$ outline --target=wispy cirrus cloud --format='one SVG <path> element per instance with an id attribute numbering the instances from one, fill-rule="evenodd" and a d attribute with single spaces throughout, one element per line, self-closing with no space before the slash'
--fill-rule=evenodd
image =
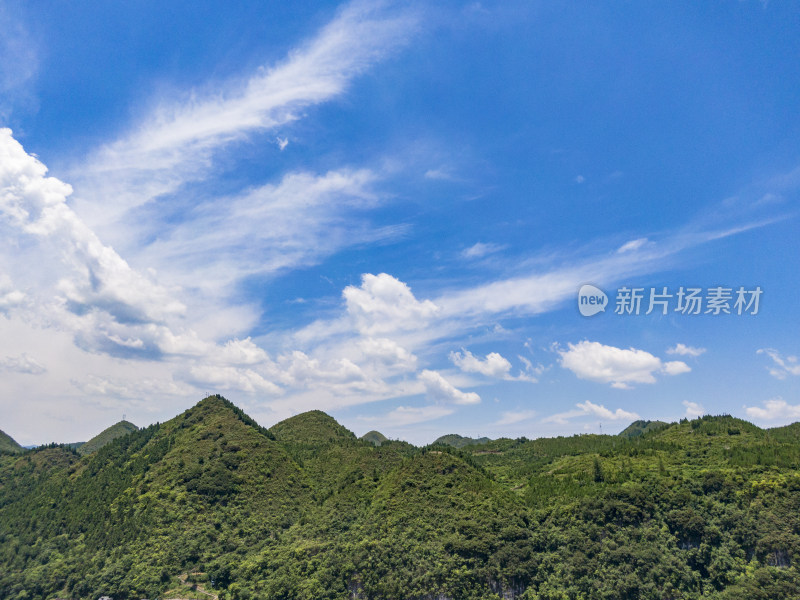
<path id="1" fill-rule="evenodd" d="M 381 203 L 381 195 L 372 189 L 378 175 L 367 169 L 353 170 L 344 168 L 326 173 L 289 172 L 277 183 L 264 185 L 237 195 L 204 201 L 183 215 L 181 222 L 165 224 L 159 219 L 152 220 L 161 224 L 155 240 L 137 252 L 137 263 L 158 265 L 158 272 L 187 288 L 201 288 L 214 295 L 224 295 L 238 281 L 251 275 L 273 275 L 281 271 L 309 266 L 344 248 L 395 238 L 403 233 L 404 226 L 372 227 L 363 216 L 365 212 Z"/>
<path id="2" fill-rule="evenodd" d="M 14 16 L 5 3 L 0 3 L 0 29 L 3 33 L 0 37 L 0 122 L 8 123 L 15 111 L 23 104 L 29 111 L 38 105 L 32 93 L 31 86 L 36 77 L 39 66 L 39 54 L 37 46 L 24 22 Z"/>
<path id="3" fill-rule="evenodd" d="M 528 421 L 536 416 L 538 413 L 534 410 L 524 410 L 520 411 L 503 411 L 499 419 L 492 424 L 496 426 L 502 426 L 513 425 L 521 422 Z"/>
<path id="4" fill-rule="evenodd" d="M 188 182 L 204 179 L 211 170 L 215 154 L 252 134 L 274 131 L 278 127 L 302 118 L 304 109 L 337 97 L 346 90 L 350 82 L 392 51 L 405 43 L 417 27 L 417 17 L 408 10 L 394 9 L 381 3 L 353 2 L 343 7 L 335 18 L 304 44 L 293 50 L 282 63 L 260 69 L 249 77 L 216 84 L 212 93 L 193 92 L 184 98 L 163 101 L 126 135 L 101 147 L 88 162 L 76 167 L 73 179 L 79 192 L 78 210 L 93 227 L 115 223 L 127 211 L 156 197 L 173 192 Z"/>
<path id="5" fill-rule="evenodd" d="M 362 416 L 358 417 L 358 420 L 369 423 L 378 423 L 381 427 L 396 428 L 429 421 L 448 416 L 454 413 L 454 409 L 443 406 L 434 405 L 418 407 L 401 405 L 385 414 L 378 417 L 370 417 Z"/>
<path id="6" fill-rule="evenodd" d="M 773 365 L 767 368 L 770 374 L 777 379 L 784 379 L 790 375 L 795 376 L 800 375 L 800 362 L 796 356 L 790 355 L 785 357 L 777 350 L 770 348 L 757 349 L 757 354 L 765 354 L 773 361 Z"/>

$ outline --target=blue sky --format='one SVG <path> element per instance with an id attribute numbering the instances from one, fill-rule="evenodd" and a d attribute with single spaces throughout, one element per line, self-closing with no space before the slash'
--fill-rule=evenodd
<path id="1" fill-rule="evenodd" d="M 708 413 L 729 413 L 768 427 L 800 420 L 798 192 L 800 188 L 800 5 L 796 3 L 493 3 L 291 2 L 94 3 L 0 1 L 0 323 L 0 427 L 23 444 L 86 439 L 125 415 L 139 426 L 168 419 L 210 393 L 222 393 L 267 426 L 306 409 L 324 409 L 359 435 L 371 429 L 420 444 L 446 433 L 518 437 L 619 431 L 636 418 L 673 420 Z M 688 314 L 675 310 L 679 288 L 731 288 L 730 314 Z M 672 293 L 667 314 L 616 314 L 617 291 L 624 287 Z M 587 318 L 578 311 L 578 289 L 589 282 L 608 294 L 608 310 Z M 737 289 L 762 290 L 757 313 L 735 314 Z"/>

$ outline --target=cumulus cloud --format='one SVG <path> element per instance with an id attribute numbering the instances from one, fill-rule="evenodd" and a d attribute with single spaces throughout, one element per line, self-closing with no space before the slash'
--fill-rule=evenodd
<path id="1" fill-rule="evenodd" d="M 686 418 L 693 419 L 701 416 L 705 414 L 705 410 L 702 405 L 698 403 L 684 400 L 682 404 L 686 407 L 685 412 Z"/>
<path id="2" fill-rule="evenodd" d="M 685 363 L 681 361 L 669 361 L 663 363 L 662 370 L 663 373 L 669 375 L 676 375 L 689 372 L 691 371 L 691 368 Z"/>
<path id="3" fill-rule="evenodd" d="M 777 350 L 769 348 L 766 348 L 757 350 L 757 354 L 765 354 L 773 361 L 774 365 L 767 368 L 771 375 L 779 379 L 784 379 L 790 375 L 796 376 L 800 374 L 800 363 L 797 356 L 790 355 L 784 358 Z"/>
<path id="4" fill-rule="evenodd" d="M 62 265 L 63 276 L 55 284 L 55 290 L 63 299 L 65 307 L 76 314 L 84 314 L 93 310 L 106 312 L 119 322 L 161 321 L 170 316 L 182 314 L 186 307 L 173 298 L 168 290 L 134 271 L 112 248 L 102 244 L 95 234 L 82 222 L 67 204 L 72 188 L 56 178 L 46 176 L 47 168 L 33 156 L 27 154 L 8 129 L 0 129 L 0 211 L 5 219 L 5 223 L 16 231 L 18 236 L 33 236 L 53 245 Z"/>
<path id="5" fill-rule="evenodd" d="M 534 368 L 530 361 L 519 356 L 525 366 L 525 372 L 521 372 L 516 376 L 512 376 L 510 372 L 512 367 L 511 363 L 504 357 L 496 352 L 491 352 L 483 359 L 476 356 L 466 349 L 462 348 L 461 352 L 450 352 L 449 357 L 452 363 L 464 372 L 481 374 L 487 376 L 512 381 L 521 381 L 536 382 L 537 380 L 532 373 L 541 373 L 541 367 Z"/>
<path id="6" fill-rule="evenodd" d="M 648 384 L 656 382 L 655 374 L 660 373 L 668 375 L 674 375 L 687 372 L 691 370 L 686 364 L 680 361 L 663 362 L 657 357 L 645 351 L 633 348 L 623 349 L 585 340 L 575 344 L 568 343 L 568 350 L 559 350 L 561 366 L 572 371 L 578 378 L 610 384 L 619 389 L 629 389 L 632 384 Z"/>
<path id="7" fill-rule="evenodd" d="M 438 308 L 431 300 L 418 301 L 407 284 L 388 274 L 382 273 L 378 275 L 363 274 L 361 287 L 348 286 L 343 293 L 348 313 L 353 319 L 358 330 L 365 334 L 383 333 L 406 329 L 416 329 L 424 327 L 426 322 L 437 313 Z"/>
<path id="8" fill-rule="evenodd" d="M 479 373 L 491 377 L 503 378 L 508 377 L 512 366 L 508 360 L 496 352 L 490 352 L 483 361 L 467 350 L 462 348 L 462 352 L 451 352 L 449 357 L 452 362 L 464 372 Z"/>
<path id="9" fill-rule="evenodd" d="M 435 400 L 450 403 L 466 405 L 480 403 L 481 399 L 477 393 L 471 392 L 464 392 L 458 389 L 445 379 L 442 375 L 437 372 L 425 369 L 421 372 L 418 378 L 423 384 L 427 395 Z"/>
<path id="10" fill-rule="evenodd" d="M 602 405 L 595 404 L 590 401 L 576 404 L 577 409 L 552 415 L 543 419 L 543 423 L 555 423 L 563 425 L 576 418 L 591 416 L 605 420 L 620 421 L 634 421 L 640 418 L 637 413 L 626 411 L 620 408 L 613 411 Z"/>
<path id="11" fill-rule="evenodd" d="M 414 369 L 417 363 L 417 357 L 395 341 L 388 338 L 377 338 L 367 337 L 359 341 L 359 346 L 366 358 L 371 359 L 375 359 L 388 366 L 393 368 L 397 368 L 403 371 L 409 371 Z"/>
<path id="12" fill-rule="evenodd" d="M 706 348 L 688 346 L 682 343 L 678 343 L 673 347 L 667 349 L 667 354 L 673 354 L 677 355 L 697 357 L 706 352 Z"/>
<path id="13" fill-rule="evenodd" d="M 763 403 L 763 407 L 745 407 L 747 415 L 754 419 L 767 421 L 770 420 L 793 420 L 800 419 L 800 404 L 794 405 L 789 404 L 782 397 L 778 397 L 767 400 Z"/>

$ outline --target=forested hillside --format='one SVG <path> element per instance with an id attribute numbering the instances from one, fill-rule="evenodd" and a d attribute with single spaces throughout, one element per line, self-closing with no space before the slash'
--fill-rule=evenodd
<path id="1" fill-rule="evenodd" d="M 10 453 L 14 453 L 22 451 L 23 449 L 15 440 L 1 430 L 0 431 L 0 453 L 5 452 Z"/>
<path id="2" fill-rule="evenodd" d="M 766 431 L 732 417 L 709 417 L 646 429 L 633 437 L 590 435 L 548 439 L 488 440 L 458 448 L 439 443 L 421 449 L 402 442 L 361 440 L 319 410 L 299 415 L 266 430 L 225 399 L 213 395 L 174 419 L 118 437 L 87 457 L 57 445 L 0 457 L 0 598 L 34 600 L 58 598 L 208 598 L 204 591 L 226 599 L 274 598 L 469 599 L 800 599 L 800 443 L 797 425 Z"/>
<path id="3" fill-rule="evenodd" d="M 84 455 L 93 453 L 117 438 L 138 430 L 138 427 L 132 423 L 122 420 L 103 431 L 85 443 L 77 445 L 76 449 L 80 454 Z"/>

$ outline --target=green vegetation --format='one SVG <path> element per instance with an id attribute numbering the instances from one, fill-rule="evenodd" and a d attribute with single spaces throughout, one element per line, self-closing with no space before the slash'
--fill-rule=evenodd
<path id="1" fill-rule="evenodd" d="M 620 436 L 629 438 L 636 437 L 655 430 L 669 426 L 667 423 L 660 421 L 637 420 L 630 425 L 618 434 Z"/>
<path id="2" fill-rule="evenodd" d="M 442 444 L 458 448 L 462 448 L 466 446 L 485 444 L 491 441 L 488 437 L 484 437 L 476 439 L 462 436 L 456 434 L 448 434 L 440 437 L 433 442 L 433 444 Z"/>
<path id="3" fill-rule="evenodd" d="M 23 448 L 14 440 L 0 429 L 0 453 L 15 453 L 22 452 Z"/>
<path id="4" fill-rule="evenodd" d="M 363 435 L 360 439 L 367 441 L 371 443 L 376 446 L 379 446 L 383 443 L 389 441 L 384 435 L 377 431 L 373 430 Z"/>
<path id="5" fill-rule="evenodd" d="M 68 444 L 74 447 L 80 454 L 85 455 L 90 454 L 97 451 L 115 439 L 139 430 L 137 426 L 125 420 L 121 421 L 106 429 L 88 441 L 82 444 Z"/>
<path id="6" fill-rule="evenodd" d="M 224 398 L 213 395 L 172 420 L 124 435 L 85 457 L 66 445 L 52 445 L 14 455 L 0 454 L 0 597 L 11 600 L 49 600 L 59 598 L 210 598 L 212 593 L 222 600 L 288 599 L 421 599 L 426 598 L 551 600 L 574 599 L 711 600 L 800 598 L 800 444 L 797 425 L 767 431 L 725 415 L 647 428 L 636 436 L 585 435 L 547 439 L 500 439 L 456 447 L 441 443 L 418 449 L 404 442 L 360 440 L 321 411 L 302 414 L 264 430 Z"/>

